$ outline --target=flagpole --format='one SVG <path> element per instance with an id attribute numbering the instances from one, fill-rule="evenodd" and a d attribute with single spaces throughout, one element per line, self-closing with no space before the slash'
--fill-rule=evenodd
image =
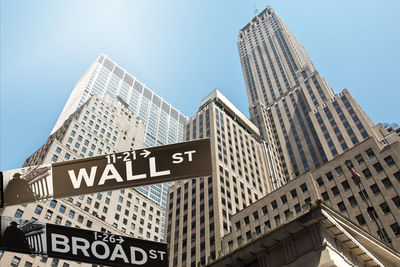
<path id="1" fill-rule="evenodd" d="M 374 208 L 371 201 L 366 193 L 365 189 L 362 183 L 361 182 L 361 175 L 360 175 L 355 171 L 351 162 L 351 161 L 347 160 L 345 163 L 348 169 L 352 174 L 352 176 L 353 182 L 357 184 L 359 188 L 361 196 L 365 201 L 367 205 L 367 211 L 371 218 L 375 223 L 378 229 L 378 234 L 381 240 L 386 242 L 390 244 L 392 242 L 387 233 L 384 229 L 383 225 L 378 216 L 375 216 Z"/>

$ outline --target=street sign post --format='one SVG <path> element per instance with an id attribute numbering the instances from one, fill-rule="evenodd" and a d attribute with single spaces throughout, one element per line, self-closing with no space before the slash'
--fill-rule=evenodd
<path id="1" fill-rule="evenodd" d="M 130 266 L 153 267 L 168 267 L 167 247 L 167 243 L 149 241 L 101 232 L 92 231 L 43 223 L 35 221 L 23 220 L 15 218 L 1 217 L 1 222 L 0 249 L 15 252 L 40 255 L 62 259 L 111 266 Z"/>
<path id="2" fill-rule="evenodd" d="M 166 182 L 211 175 L 212 171 L 210 144 L 209 138 L 192 141 L 112 154 L 76 160 L 30 167 L 1 172 L 2 193 L 1 198 L 3 206 L 33 202 L 37 200 L 42 200 L 88 194 L 92 193 Z"/>

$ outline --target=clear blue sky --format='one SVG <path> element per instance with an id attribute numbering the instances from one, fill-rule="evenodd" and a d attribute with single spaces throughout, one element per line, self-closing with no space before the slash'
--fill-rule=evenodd
<path id="1" fill-rule="evenodd" d="M 105 53 L 154 91 L 188 116 L 192 116 L 196 111 L 202 98 L 215 88 L 219 88 L 242 112 L 248 115 L 248 102 L 236 45 L 239 29 L 246 25 L 254 15 L 254 3 L 263 11 L 267 3 L 272 6 L 304 45 L 316 67 L 337 93 L 346 87 L 375 122 L 399 122 L 399 85 L 400 1 L 396 0 L 341 0 L 331 1 L 309 0 L 274 0 L 268 1 L 220 0 L 187 1 L 179 0 L 141 1 L 137 0 L 123 1 L 59 1 L 1 0 L 1 57 L 0 170 L 20 168 L 25 159 L 37 150 L 46 140 L 74 85 L 100 53 Z"/>

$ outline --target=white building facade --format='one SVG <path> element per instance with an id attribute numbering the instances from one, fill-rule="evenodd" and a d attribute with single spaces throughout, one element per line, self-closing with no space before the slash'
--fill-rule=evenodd
<path id="1" fill-rule="evenodd" d="M 188 118 L 148 88 L 105 55 L 101 54 L 89 68 L 76 84 L 53 129 L 52 133 L 56 131 L 71 114 L 87 101 L 91 95 L 95 95 L 100 98 L 109 97 L 109 96 L 123 100 L 127 105 L 128 109 L 145 124 L 144 146 L 148 147 L 164 145 L 183 141 L 184 126 Z M 172 183 L 166 183 L 137 188 L 138 191 L 159 205 L 165 210 L 167 198 L 167 191 Z M 163 224 L 162 233 L 164 228 Z"/>

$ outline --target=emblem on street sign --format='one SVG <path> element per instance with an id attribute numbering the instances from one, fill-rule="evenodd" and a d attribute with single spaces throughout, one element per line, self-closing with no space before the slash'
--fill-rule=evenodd
<path id="1" fill-rule="evenodd" d="M 210 144 L 210 139 L 197 140 L 168 145 L 118 153 L 82 159 L 42 165 L 1 172 L 2 198 L 3 205 L 11 205 L 25 203 L 54 198 L 59 198 L 92 193 L 166 182 L 211 175 L 212 171 Z"/>
<path id="2" fill-rule="evenodd" d="M 98 232 L 69 227 L 66 227 L 29 220 L 24 220 L 15 218 L 1 217 L 0 245 L 0 249 L 10 251 L 28 254 L 43 255 L 56 258 L 112 266 L 121 266 L 164 267 L 168 266 L 167 249 L 167 244 L 162 242 L 157 242 L 133 238 L 102 232 Z"/>

